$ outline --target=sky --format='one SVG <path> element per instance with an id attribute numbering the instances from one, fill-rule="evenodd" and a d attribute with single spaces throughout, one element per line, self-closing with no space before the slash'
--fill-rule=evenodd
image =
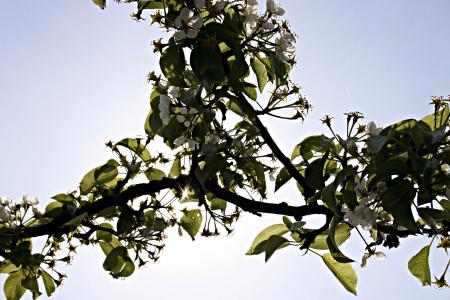
<path id="1" fill-rule="evenodd" d="M 73 189 L 88 170 L 105 162 L 111 155 L 104 145 L 106 141 L 141 135 L 148 108 L 149 87 L 145 79 L 147 72 L 158 68 L 157 57 L 152 53 L 151 42 L 161 34 L 160 29 L 149 27 L 149 20 L 138 23 L 131 20 L 132 5 L 117 5 L 111 1 L 105 11 L 98 10 L 89 0 L 73 1 L 40 0 L 36 1 L 0 1 L 0 113 L 0 195 L 8 195 L 17 199 L 27 193 L 45 202 L 53 195 Z M 419 118 L 431 112 L 430 96 L 450 94 L 450 29 L 448 25 L 449 1 L 389 0 L 372 1 L 352 0 L 281 0 L 288 20 L 299 37 L 297 50 L 298 64 L 292 75 L 315 108 L 304 122 L 288 123 L 271 120 L 267 126 L 287 155 L 303 137 L 325 131 L 318 120 L 325 114 L 335 115 L 337 127 L 343 128 L 344 121 L 343 113 L 356 110 L 364 113 L 367 121 L 377 121 L 380 125 L 409 117 Z M 265 265 L 263 257 L 248 257 L 244 254 L 256 234 L 267 225 L 280 222 L 280 217 L 265 217 L 243 216 L 232 236 L 191 241 L 187 236 L 181 238 L 174 232 L 169 234 L 167 246 L 158 263 L 136 271 L 132 277 L 125 280 L 114 280 L 102 269 L 103 255 L 98 248 L 80 249 L 73 263 L 65 269 L 69 277 L 52 299 L 148 299 L 275 299 L 351 299 L 355 297 L 345 291 L 317 257 L 302 254 L 296 249 L 282 249 Z M 450 291 L 421 286 L 407 271 L 407 260 L 426 244 L 422 239 L 404 241 L 399 249 L 386 251 L 387 259 L 381 262 L 371 260 L 367 269 L 355 268 L 359 276 L 358 297 L 362 299 L 448 299 Z M 272 197 L 277 201 L 298 197 L 294 186 L 288 185 Z M 343 247 L 358 260 L 363 248 L 359 240 L 354 239 Z M 436 274 L 442 272 L 445 258 L 432 250 L 431 265 Z M 1 285 L 6 277 L 0 277 Z"/>

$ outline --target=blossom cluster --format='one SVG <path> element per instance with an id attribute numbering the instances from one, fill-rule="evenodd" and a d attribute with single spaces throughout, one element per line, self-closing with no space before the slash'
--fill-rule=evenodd
<path id="1" fill-rule="evenodd" d="M 365 230 L 370 230 L 376 223 L 378 216 L 377 210 L 373 207 L 374 205 L 375 196 L 368 193 L 364 180 L 363 180 L 357 184 L 355 188 L 355 192 L 359 200 L 358 204 L 353 210 L 345 205 L 343 205 L 341 210 L 344 214 L 344 220 L 350 224 L 355 227 L 360 225 Z"/>
<path id="2" fill-rule="evenodd" d="M 23 196 L 22 201 L 18 202 L 14 202 L 10 197 L 4 196 L 0 197 L 0 223 L 7 223 L 16 218 L 17 212 L 22 208 L 28 209 L 31 208 L 34 215 L 38 216 L 42 215 L 37 206 L 39 202 L 38 198 L 32 198 L 27 194 Z"/>

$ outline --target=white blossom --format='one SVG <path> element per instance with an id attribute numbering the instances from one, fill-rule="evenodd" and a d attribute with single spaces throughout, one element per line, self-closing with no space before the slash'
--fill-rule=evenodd
<path id="1" fill-rule="evenodd" d="M 161 120 L 162 120 L 163 125 L 168 125 L 170 121 L 170 98 L 166 95 L 160 95 L 160 101 L 158 107 L 160 111 L 159 115 Z"/>
<path id="2" fill-rule="evenodd" d="M 0 206 L 0 220 L 4 223 L 5 223 L 9 221 L 10 215 L 8 211 L 6 210 L 4 206 Z"/>
<path id="3" fill-rule="evenodd" d="M 194 140 L 187 138 L 184 136 L 178 136 L 174 141 L 174 145 L 179 146 L 186 144 L 187 144 L 190 149 L 194 150 L 199 148 L 199 143 Z"/>
<path id="4" fill-rule="evenodd" d="M 178 87 L 174 86 L 170 86 L 168 89 L 168 93 L 175 98 L 178 98 L 180 95 L 180 89 Z"/>
<path id="5" fill-rule="evenodd" d="M 187 140 L 188 146 L 189 148 L 193 150 L 198 149 L 199 149 L 199 143 L 191 139 L 189 139 Z"/>
<path id="6" fill-rule="evenodd" d="M 188 121 L 186 121 L 183 123 L 185 127 L 189 127 L 191 124 L 191 122 L 187 120 Z"/>
<path id="7" fill-rule="evenodd" d="M 280 60 L 283 61 L 288 61 L 292 60 L 295 56 L 295 38 L 293 34 L 289 33 L 283 33 L 282 35 L 275 40 L 275 53 Z"/>
<path id="8" fill-rule="evenodd" d="M 247 1 L 247 6 L 244 11 L 245 23 L 246 28 L 247 32 L 251 32 L 256 26 L 257 22 L 259 18 L 258 1 Z"/>
<path id="9" fill-rule="evenodd" d="M 372 136 L 376 136 L 380 134 L 383 129 L 383 127 L 378 127 L 376 123 L 372 121 L 373 122 L 369 122 L 366 126 L 366 130 L 368 134 Z"/>
<path id="10" fill-rule="evenodd" d="M 197 114 L 198 112 L 199 111 L 195 108 L 190 108 L 189 110 L 189 114 L 194 115 L 192 114 Z"/>
<path id="11" fill-rule="evenodd" d="M 379 260 L 383 260 L 387 257 L 386 256 L 383 252 L 375 252 L 375 250 L 370 250 L 370 252 L 369 253 L 365 253 L 362 258 L 361 263 L 361 267 L 364 268 L 367 266 L 367 262 L 370 257 L 375 257 Z"/>
<path id="12" fill-rule="evenodd" d="M 186 119 L 183 115 L 177 115 L 177 117 L 176 118 L 179 123 L 184 123 Z"/>
<path id="13" fill-rule="evenodd" d="M 344 205 L 341 210 L 344 214 L 344 220 L 349 223 L 353 226 L 361 225 L 364 230 L 370 230 L 376 222 L 378 215 L 368 204 L 373 199 L 369 197 L 363 197 L 360 201 L 358 205 L 352 210 Z"/>
<path id="14" fill-rule="evenodd" d="M 351 139 L 347 141 L 346 146 L 348 152 L 352 154 L 357 152 L 358 148 L 355 141 Z"/>
<path id="15" fill-rule="evenodd" d="M 22 201 L 23 199 L 23 204 L 26 205 L 31 205 L 32 201 L 31 197 L 27 194 L 23 196 Z"/>
<path id="16" fill-rule="evenodd" d="M 275 28 L 275 24 L 273 22 L 269 21 L 267 21 L 267 20 L 263 22 L 261 26 L 265 31 L 270 31 L 274 29 Z"/>
<path id="17" fill-rule="evenodd" d="M 192 39 L 196 38 L 200 29 L 203 25 L 203 22 L 200 16 L 196 15 L 193 11 L 185 7 L 183 7 L 181 11 L 179 16 L 175 20 L 175 26 L 180 30 L 174 33 L 174 40 L 179 41 L 188 38 Z"/>
<path id="18" fill-rule="evenodd" d="M 2 196 L 1 198 L 0 196 L 0 205 L 5 206 L 9 206 L 11 203 L 11 198 L 10 198 L 6 196 Z"/>
<path id="19" fill-rule="evenodd" d="M 285 11 L 281 6 L 277 0 L 268 0 L 266 1 L 267 11 L 270 13 L 280 16 L 284 15 Z"/>
<path id="20" fill-rule="evenodd" d="M 183 145 L 186 141 L 187 140 L 186 137 L 182 136 L 177 137 L 174 141 L 174 145 L 179 146 Z"/>
<path id="21" fill-rule="evenodd" d="M 180 112 L 183 116 L 184 115 L 188 114 L 188 111 L 186 107 L 182 107 L 180 108 Z"/>

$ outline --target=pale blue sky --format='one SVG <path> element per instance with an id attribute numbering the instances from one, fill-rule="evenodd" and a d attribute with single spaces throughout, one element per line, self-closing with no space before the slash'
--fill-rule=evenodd
<path id="1" fill-rule="evenodd" d="M 0 195 L 9 195 L 19 199 L 25 192 L 44 200 L 55 194 L 73 189 L 86 171 L 110 158 L 104 142 L 143 133 L 143 122 L 147 113 L 149 88 L 145 80 L 146 73 L 158 66 L 149 43 L 161 33 L 146 22 L 136 23 L 130 19 L 131 6 L 110 4 L 108 10 L 100 11 L 89 0 L 65 1 L 50 0 L 30 1 L 4 1 L 0 2 L 0 129 L 1 149 Z M 286 153 L 290 153 L 293 145 L 306 135 L 323 130 L 318 119 L 325 113 L 335 114 L 338 123 L 343 124 L 342 113 L 352 110 L 362 111 L 368 119 L 385 123 L 409 116 L 418 117 L 430 112 L 429 101 L 431 95 L 446 95 L 450 93 L 450 27 L 448 23 L 450 4 L 449 0 L 399 0 L 395 1 L 331 0 L 297 1 L 282 1 L 294 30 L 299 34 L 298 65 L 293 74 L 315 107 L 305 123 L 270 122 L 269 128 L 279 140 Z M 266 265 L 261 257 L 247 257 L 243 254 L 258 230 L 279 218 L 258 219 L 247 215 L 239 224 L 233 237 L 192 241 L 170 233 L 165 251 L 159 263 L 137 271 L 133 277 L 124 281 L 113 280 L 101 268 L 103 256 L 98 249 L 83 249 L 67 271 L 69 277 L 52 299 L 121 299 L 126 296 L 131 299 L 276 299 L 350 299 L 354 297 L 345 291 L 315 256 L 302 256 L 295 248 L 281 251 Z M 383 262 L 370 261 L 368 269 L 355 268 L 359 276 L 358 291 L 361 299 L 449 299 L 450 291 L 439 291 L 432 287 L 422 288 L 417 280 L 408 274 L 406 266 L 408 259 L 420 249 L 423 242 L 415 240 L 404 243 L 400 249 L 387 252 L 388 258 Z M 356 240 L 344 247 L 358 259 L 363 246 Z M 295 190 L 288 187 L 276 195 L 277 199 L 296 198 Z M 432 257 L 432 266 L 436 272 L 442 272 L 442 256 Z"/>

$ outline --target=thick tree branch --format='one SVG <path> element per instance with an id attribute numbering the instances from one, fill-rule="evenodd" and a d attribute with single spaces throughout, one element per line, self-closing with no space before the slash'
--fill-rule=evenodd
<path id="1" fill-rule="evenodd" d="M 126 204 L 128 201 L 144 195 L 148 195 L 153 194 L 167 188 L 181 189 L 184 187 L 186 180 L 185 176 L 181 176 L 176 179 L 167 178 L 157 181 L 153 181 L 143 184 L 137 184 L 128 188 L 124 191 L 115 195 L 103 197 L 87 205 L 78 208 L 74 214 L 65 213 L 49 222 L 41 225 L 27 227 L 21 228 L 20 237 L 25 238 L 54 234 L 58 229 L 66 223 L 75 218 L 86 213 L 90 216 L 94 215 L 107 208 Z"/>
<path id="2" fill-rule="evenodd" d="M 290 206 L 285 203 L 276 204 L 272 203 L 261 202 L 250 200 L 239 195 L 222 188 L 212 181 L 205 182 L 205 187 L 216 196 L 245 210 L 252 213 L 266 213 L 282 215 L 295 217 L 297 219 L 307 215 L 319 214 L 328 215 L 333 213 L 329 209 L 324 206 L 316 205 Z"/>
<path id="3" fill-rule="evenodd" d="M 48 235 L 53 235 L 59 232 L 66 223 L 75 218 L 84 214 L 92 216 L 107 208 L 123 205 L 129 201 L 141 196 L 154 194 L 162 190 L 170 188 L 175 189 L 183 189 L 185 185 L 191 182 L 190 176 L 183 175 L 175 179 L 169 178 L 142 184 L 137 184 L 132 186 L 120 193 L 110 196 L 103 197 L 91 203 L 77 209 L 74 214 L 65 213 L 49 222 L 44 224 L 22 228 L 19 236 L 22 238 L 27 238 Z M 314 205 L 294 206 L 290 206 L 285 203 L 277 204 L 253 201 L 220 187 L 216 183 L 209 181 L 204 185 L 208 190 L 218 197 L 239 207 L 245 211 L 258 214 L 265 213 L 291 216 L 297 219 L 307 215 L 319 214 L 328 215 L 331 213 L 329 209 L 323 206 Z"/>

